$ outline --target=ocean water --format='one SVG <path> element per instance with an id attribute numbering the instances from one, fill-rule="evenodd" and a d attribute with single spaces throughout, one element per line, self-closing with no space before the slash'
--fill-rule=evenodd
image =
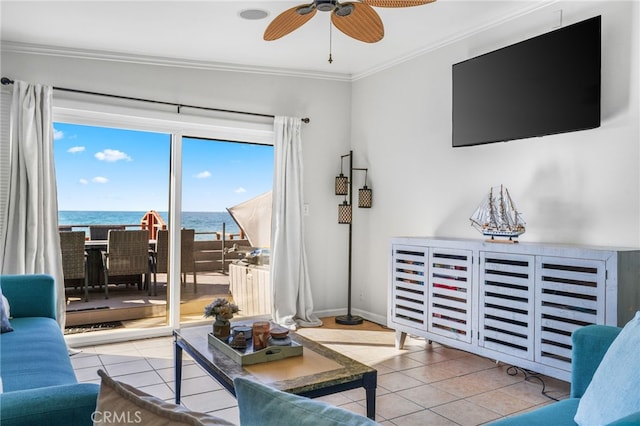
<path id="1" fill-rule="evenodd" d="M 146 212 L 142 211 L 59 211 L 59 225 L 94 225 L 98 224 L 111 225 L 132 225 L 130 229 L 134 229 L 134 225 L 139 225 Z M 182 221 L 181 228 L 195 229 L 196 235 L 196 240 L 206 240 L 215 239 L 215 235 L 207 234 L 202 233 L 215 232 L 222 232 L 223 222 L 225 225 L 225 232 L 228 234 L 238 234 L 240 231 L 238 226 L 229 213 L 225 212 L 182 212 Z M 158 212 L 168 226 L 168 212 Z M 85 230 L 88 236 L 88 227 L 74 227 L 74 230 Z"/>

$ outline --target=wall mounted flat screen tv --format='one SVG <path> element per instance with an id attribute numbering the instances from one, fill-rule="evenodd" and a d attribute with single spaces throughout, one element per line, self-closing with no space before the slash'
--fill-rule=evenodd
<path id="1" fill-rule="evenodd" d="M 598 16 L 453 65 L 452 70 L 453 90 L 452 139 L 453 147 L 467 146 L 512 140 L 595 128 L 600 126 L 601 44 L 601 17 Z"/>

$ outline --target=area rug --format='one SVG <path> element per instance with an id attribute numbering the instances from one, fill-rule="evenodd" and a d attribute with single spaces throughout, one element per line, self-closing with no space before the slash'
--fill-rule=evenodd
<path id="1" fill-rule="evenodd" d="M 94 324 L 80 325 L 65 327 L 64 335 L 69 335 L 90 332 L 96 331 L 100 331 L 114 329 L 124 327 L 123 323 L 120 321 L 114 321 L 108 322 Z"/>

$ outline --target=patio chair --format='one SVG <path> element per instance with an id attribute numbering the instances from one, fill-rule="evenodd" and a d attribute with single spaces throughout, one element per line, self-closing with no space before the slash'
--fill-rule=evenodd
<path id="1" fill-rule="evenodd" d="M 123 225 L 89 225 L 90 240 L 107 240 L 109 230 L 124 230 L 127 228 Z"/>
<path id="2" fill-rule="evenodd" d="M 181 281 L 182 285 L 186 285 L 186 279 L 187 273 L 193 273 L 194 293 L 197 293 L 197 283 L 194 252 L 194 243 L 195 233 L 194 229 L 181 229 Z M 168 253 L 169 249 L 168 238 L 168 230 L 158 230 L 153 273 L 154 271 L 154 295 L 157 282 L 157 273 L 168 273 Z"/>
<path id="3" fill-rule="evenodd" d="M 85 251 L 85 231 L 63 231 L 58 234 L 60 234 L 60 241 L 64 282 L 65 288 L 69 286 L 78 287 L 78 282 L 81 280 L 84 291 L 84 301 L 88 303 L 88 291 L 87 268 L 87 255 Z"/>
<path id="4" fill-rule="evenodd" d="M 102 262 L 104 274 L 105 294 L 105 299 L 109 297 L 108 291 L 109 281 L 110 277 L 123 276 L 137 276 L 138 283 L 141 283 L 144 276 L 144 286 L 148 288 L 150 295 L 149 278 L 151 258 L 149 251 L 149 236 L 148 231 L 142 230 L 110 230 L 108 234 L 108 238 L 107 250 L 102 252 Z M 123 283 L 131 283 L 131 279 L 127 279 Z"/>

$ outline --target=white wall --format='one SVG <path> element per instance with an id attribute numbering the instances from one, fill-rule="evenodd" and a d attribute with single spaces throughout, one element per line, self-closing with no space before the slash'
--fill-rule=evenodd
<path id="1" fill-rule="evenodd" d="M 470 225 L 468 219 L 491 186 L 505 184 L 527 221 L 527 232 L 521 237 L 522 241 L 631 246 L 640 246 L 639 115 L 638 75 L 640 5 L 636 2 L 593 1 L 581 2 L 558 2 L 550 7 L 493 28 L 353 83 L 352 128 L 353 149 L 360 165 L 368 167 L 374 193 L 374 209 L 357 211 L 354 223 L 354 304 L 358 309 L 384 316 L 386 312 L 389 242 L 391 236 L 428 236 L 482 238 Z M 452 149 L 451 144 L 451 65 L 458 62 L 552 30 L 558 20 L 555 11 L 563 9 L 564 25 L 602 14 L 602 123 L 599 129 L 480 146 Z"/>
<path id="2" fill-rule="evenodd" d="M 306 218 L 307 254 L 310 261 L 310 273 L 316 310 L 322 311 L 345 308 L 346 261 L 341 251 L 345 251 L 342 237 L 344 228 L 337 224 L 336 200 L 333 194 L 333 179 L 339 170 L 339 156 L 348 150 L 350 128 L 351 82 L 264 75 L 253 73 L 239 73 L 76 58 L 2 51 L 2 75 L 11 78 L 69 88 L 235 110 L 290 116 L 310 117 L 311 122 L 303 125 L 303 137 L 305 165 L 305 202 L 310 205 L 310 215 Z M 335 243 L 338 239 L 341 243 L 336 251 Z"/>
<path id="3" fill-rule="evenodd" d="M 640 246 L 639 106 L 638 77 L 640 7 L 637 2 L 603 1 L 561 2 L 444 47 L 397 66 L 351 83 L 347 82 L 216 71 L 9 52 L 2 52 L 2 75 L 45 84 L 182 103 L 284 115 L 309 116 L 312 122 L 303 127 L 305 170 L 305 201 L 310 204 L 310 216 L 306 217 L 307 251 L 316 310 L 328 312 L 346 309 L 347 226 L 337 224 L 337 204 L 342 200 L 333 194 L 333 179 L 339 170 L 339 156 L 353 149 L 355 167 L 369 167 L 369 182 L 374 191 L 373 209 L 354 209 L 353 311 L 383 322 L 386 316 L 389 237 L 405 235 L 481 238 L 467 220 L 490 186 L 506 184 L 527 222 L 527 231 L 520 239 L 528 241 Z M 551 30 L 557 21 L 555 11 L 563 9 L 564 25 L 603 14 L 602 126 L 594 130 L 459 149 L 451 149 L 451 64 Z M 356 175 L 354 186 L 360 186 L 362 177 Z"/>

